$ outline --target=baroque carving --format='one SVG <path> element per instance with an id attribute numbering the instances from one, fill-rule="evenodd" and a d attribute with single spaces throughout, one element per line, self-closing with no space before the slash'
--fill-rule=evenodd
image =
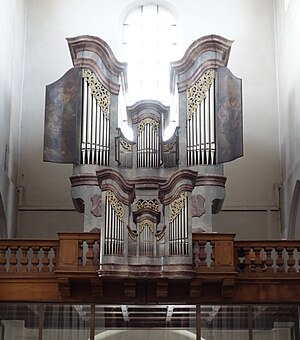
<path id="1" fill-rule="evenodd" d="M 138 212 L 139 211 L 145 209 L 149 209 L 153 211 L 158 212 L 159 210 L 159 205 L 157 200 L 156 199 L 150 200 L 142 200 L 142 199 L 138 201 L 136 205 L 137 205 Z"/>
<path id="2" fill-rule="evenodd" d="M 159 241 L 165 236 L 165 232 L 167 227 L 165 224 L 162 229 L 162 230 L 156 232 L 155 236 L 156 236 L 157 241 Z"/>
<path id="3" fill-rule="evenodd" d="M 149 229 L 152 233 L 154 232 L 154 228 L 155 226 L 153 222 L 148 219 L 146 219 L 139 223 L 139 228 L 141 233 L 143 231 L 145 227 L 148 227 Z"/>
<path id="4" fill-rule="evenodd" d="M 178 216 L 185 205 L 185 201 L 187 196 L 187 192 L 184 192 L 180 194 L 178 198 L 173 201 L 172 202 L 170 206 L 170 222 L 171 222 Z"/>
<path id="5" fill-rule="evenodd" d="M 191 211 L 192 217 L 201 217 L 205 212 L 204 204 L 205 200 L 205 199 L 202 195 L 198 194 L 196 195 L 192 195 L 191 198 Z"/>
<path id="6" fill-rule="evenodd" d="M 170 152 L 168 151 L 172 150 L 176 143 L 177 142 L 175 138 L 174 140 L 166 144 L 164 144 L 163 149 L 164 152 Z"/>
<path id="7" fill-rule="evenodd" d="M 138 124 L 138 133 L 141 133 L 144 129 L 146 124 L 148 124 L 156 131 L 158 131 L 158 122 L 155 120 L 151 118 L 146 118 L 144 119 L 140 122 Z"/>
<path id="8" fill-rule="evenodd" d="M 187 113 L 188 119 L 192 118 L 193 115 L 197 109 L 199 105 L 206 97 L 209 89 L 212 84 L 213 80 L 215 77 L 215 70 L 211 69 L 204 73 L 196 83 L 187 90 Z"/>
<path id="9" fill-rule="evenodd" d="M 129 225 L 127 225 L 128 234 L 132 240 L 136 241 L 138 236 L 137 232 L 136 231 L 131 229 Z"/>
<path id="10" fill-rule="evenodd" d="M 106 190 L 106 196 L 112 208 L 121 221 L 123 221 L 124 223 L 125 210 L 122 204 L 116 197 L 112 191 L 108 190 L 107 192 Z"/>
<path id="11" fill-rule="evenodd" d="M 104 116 L 109 119 L 110 94 L 105 88 L 98 80 L 94 73 L 90 70 L 84 69 L 82 75 L 87 81 L 90 88 L 92 94 L 96 100 L 99 106 L 102 108 Z"/>
<path id="12" fill-rule="evenodd" d="M 125 149 L 129 151 L 132 151 L 132 144 L 131 144 L 126 141 L 121 137 L 119 135 L 119 139 L 118 137 L 120 143 L 123 147 Z"/>

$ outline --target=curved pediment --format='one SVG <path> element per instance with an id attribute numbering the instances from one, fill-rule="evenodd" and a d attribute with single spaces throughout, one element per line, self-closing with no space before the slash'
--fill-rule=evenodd
<path id="1" fill-rule="evenodd" d="M 86 35 L 75 37 L 67 39 L 72 59 L 74 66 L 91 69 L 98 77 L 104 86 L 113 94 L 119 94 L 120 84 L 122 82 L 126 90 L 127 86 L 126 72 L 127 64 L 117 60 L 113 52 L 107 43 L 99 37 Z"/>
<path id="2" fill-rule="evenodd" d="M 190 45 L 181 59 L 170 64 L 170 87 L 172 94 L 175 90 L 176 83 L 179 92 L 185 91 L 189 87 L 194 84 L 201 75 L 208 69 L 215 69 L 222 66 L 227 66 L 231 48 L 233 41 L 218 35 L 208 35 L 200 38 L 195 41 Z"/>

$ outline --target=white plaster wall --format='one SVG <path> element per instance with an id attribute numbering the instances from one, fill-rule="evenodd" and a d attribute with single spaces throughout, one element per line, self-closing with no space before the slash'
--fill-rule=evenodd
<path id="1" fill-rule="evenodd" d="M 244 123 L 244 157 L 225 166 L 225 173 L 228 177 L 226 198 L 224 208 L 228 217 L 228 225 L 231 219 L 238 228 L 237 219 L 241 210 L 249 212 L 243 226 L 250 235 L 254 215 L 259 227 L 254 231 L 260 230 L 263 237 L 267 234 L 266 215 L 270 209 L 278 211 L 278 200 L 275 184 L 280 182 L 276 87 L 273 0 L 213 0 L 209 1 L 199 0 L 173 0 L 170 4 L 163 1 L 158 1 L 171 8 L 178 17 L 179 29 L 181 30 L 182 52 L 196 39 L 207 34 L 219 34 L 234 41 L 228 66 L 234 74 L 243 79 Z M 117 57 L 121 62 L 122 21 L 127 10 L 143 1 L 65 0 L 54 0 L 48 1 L 28 0 L 26 56 L 24 87 L 23 117 L 22 121 L 19 184 L 24 190 L 18 222 L 18 234 L 25 237 L 32 234 L 31 226 L 36 220 L 43 229 L 43 234 L 47 233 L 47 220 L 49 216 L 53 222 L 50 232 L 54 232 L 59 225 L 70 225 L 69 212 L 62 218 L 62 213 L 71 209 L 69 177 L 72 172 L 72 166 L 42 163 L 45 86 L 59 78 L 72 64 L 65 38 L 84 34 L 97 35 L 103 39 L 110 45 Z M 72 228 L 79 231 L 82 220 L 75 211 L 73 217 L 77 221 Z M 222 219 L 216 219 L 216 229 L 222 229 Z M 274 219 L 274 230 L 278 238 L 278 219 Z M 35 228 L 35 237 L 39 236 Z M 263 213 L 256 214 L 257 209 Z"/>
<path id="2" fill-rule="evenodd" d="M 0 0 L 0 39 L 1 43 L 0 64 L 0 193 L 2 198 L 7 227 L 2 225 L 5 229 L 0 230 L 0 236 L 15 236 L 16 223 L 17 175 L 18 167 L 20 120 L 22 104 L 23 71 L 24 61 L 24 52 L 26 32 L 26 0 Z"/>
<path id="3" fill-rule="evenodd" d="M 300 179 L 300 152 L 299 148 L 300 142 L 300 99 L 299 95 L 300 91 L 300 67 L 299 58 L 300 48 L 299 44 L 300 28 L 300 4 L 298 1 L 286 0 L 276 0 L 275 3 L 276 14 L 278 73 L 279 112 L 280 122 L 280 140 L 282 159 L 282 177 L 283 175 L 282 198 L 283 232 L 283 237 L 296 238 L 300 238 L 300 215 L 296 220 L 294 225 L 290 225 L 292 214 L 298 215 L 296 211 L 291 211 L 293 194 L 295 189 L 296 181 Z M 300 197 L 296 198 L 295 210 L 299 207 L 299 201 Z"/>

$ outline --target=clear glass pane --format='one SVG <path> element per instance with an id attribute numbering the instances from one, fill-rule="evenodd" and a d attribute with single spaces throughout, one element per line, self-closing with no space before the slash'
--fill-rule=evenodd
<path id="1" fill-rule="evenodd" d="M 226 340 L 249 340 L 248 321 L 248 306 L 221 306 L 215 305 L 213 306 L 201 306 L 201 336 L 203 339 Z"/>
<path id="2" fill-rule="evenodd" d="M 181 340 L 196 339 L 195 320 L 195 306 L 157 305 L 144 306 L 142 305 L 128 305 L 104 306 L 96 305 L 95 324 L 95 340 L 105 339 L 118 340 L 139 340 L 143 339 L 160 340 Z"/>
<path id="3" fill-rule="evenodd" d="M 299 338 L 298 310 L 298 306 L 272 305 L 254 305 L 252 308 L 253 335 L 253 339 L 256 340 L 264 339 L 267 340 L 271 339 L 282 340 L 293 340 Z"/>
<path id="4" fill-rule="evenodd" d="M 90 305 L 44 304 L 0 304 L 0 311 L 2 338 L 0 334 L 0 340 L 32 340 L 36 339 L 51 340 L 74 340 L 89 339 L 90 331 Z"/>

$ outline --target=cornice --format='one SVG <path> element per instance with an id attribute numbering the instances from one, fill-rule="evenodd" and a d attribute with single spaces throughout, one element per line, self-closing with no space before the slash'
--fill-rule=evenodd
<path id="1" fill-rule="evenodd" d="M 182 169 L 177 171 L 164 183 L 160 185 L 159 196 L 160 201 L 165 205 L 170 204 L 172 200 L 183 192 L 187 191 L 191 192 L 193 189 L 196 183 L 198 173 L 195 171 L 187 169 Z"/>
<path id="2" fill-rule="evenodd" d="M 98 186 L 98 183 L 97 176 L 91 173 L 87 173 L 85 174 L 80 174 L 74 175 L 70 177 L 71 185 L 72 187 L 83 186 Z"/>
<path id="3" fill-rule="evenodd" d="M 127 107 L 128 124 L 131 126 L 134 124 L 138 123 L 143 119 L 149 117 L 157 118 L 156 119 L 158 122 L 161 118 L 162 115 L 166 121 L 169 118 L 170 108 L 171 107 L 163 105 L 161 102 L 154 100 L 141 100 L 132 105 Z M 148 113 L 152 113 L 151 115 Z"/>
<path id="4" fill-rule="evenodd" d="M 96 172 L 96 174 L 100 188 L 104 191 L 107 190 L 112 190 L 117 197 L 123 202 L 128 205 L 132 203 L 135 197 L 135 185 L 126 180 L 124 176 L 118 171 L 111 168 L 105 168 Z M 110 181 L 112 181 L 116 183 L 125 195 L 122 195 Z"/>
<path id="5" fill-rule="evenodd" d="M 195 41 L 190 45 L 181 59 L 170 64 L 170 87 L 172 94 L 175 90 L 175 86 L 176 82 L 180 93 L 185 90 L 195 82 L 207 69 L 220 67 L 221 66 L 227 66 L 231 48 L 233 41 L 218 35 L 208 35 L 200 38 Z M 196 63 L 200 58 L 204 58 L 197 67 Z M 210 52 L 212 53 L 205 53 Z"/>
<path id="6" fill-rule="evenodd" d="M 200 174 L 202 175 L 198 175 L 195 186 L 215 186 L 224 187 L 225 189 L 225 185 L 227 178 L 223 176 L 219 175 L 208 174 L 206 175 Z"/>
<path id="7" fill-rule="evenodd" d="M 120 83 L 119 79 L 120 77 L 126 91 L 127 87 L 127 79 L 126 72 L 127 64 L 118 61 L 113 52 L 107 43 L 99 37 L 86 35 L 79 36 L 65 39 L 68 41 L 69 48 L 74 66 L 91 69 L 99 78 L 99 79 L 110 92 L 114 94 L 118 94 L 120 89 Z"/>

